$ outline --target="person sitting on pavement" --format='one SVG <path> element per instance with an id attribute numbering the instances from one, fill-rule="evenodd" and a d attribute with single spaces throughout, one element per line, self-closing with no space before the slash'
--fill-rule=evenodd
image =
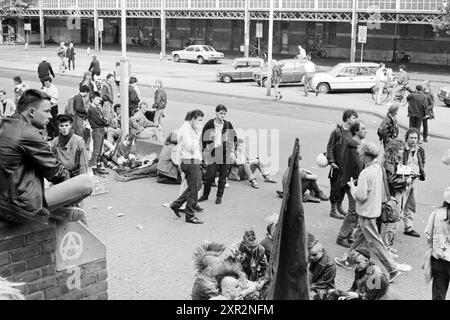
<path id="1" fill-rule="evenodd" d="M 167 184 L 181 184 L 181 170 L 179 166 L 178 152 L 177 145 L 177 131 L 175 130 L 169 134 L 164 145 L 161 150 L 157 166 L 157 182 Z"/>
<path id="2" fill-rule="evenodd" d="M 223 263 L 218 269 L 215 279 L 217 286 L 219 294 L 208 300 L 242 300 L 244 299 L 248 300 L 248 297 L 253 295 L 255 291 L 259 290 L 258 285 L 250 281 L 247 281 L 237 265 L 227 263 Z"/>
<path id="3" fill-rule="evenodd" d="M 197 247 L 194 253 L 194 261 L 196 273 L 191 295 L 192 300 L 206 300 L 219 295 L 219 291 L 217 288 L 216 278 L 214 277 L 221 262 L 219 257 L 225 249 L 224 245 L 214 242 L 205 242 Z"/>
<path id="4" fill-rule="evenodd" d="M 330 289 L 335 289 L 336 265 L 334 261 L 327 253 L 319 241 L 317 240 L 308 243 L 309 260 L 309 264 L 308 268 L 310 277 L 310 296 L 312 300 L 323 300 Z"/>
<path id="5" fill-rule="evenodd" d="M 73 119 L 70 115 L 62 114 L 57 115 L 57 121 L 59 129 L 59 135 L 51 142 L 51 148 L 58 161 L 60 161 L 69 172 L 71 177 L 87 173 L 88 171 L 88 158 L 83 138 L 75 134 L 72 126 Z"/>
<path id="6" fill-rule="evenodd" d="M 68 170 L 56 159 L 49 145 L 38 131 L 45 128 L 51 118 L 50 110 L 51 108 L 50 97 L 44 93 L 33 89 L 24 92 L 19 101 L 17 108 L 18 114 L 13 118 L 5 118 L 0 121 L 0 218 L 13 223 L 24 223 L 32 221 L 48 223 L 49 218 L 63 220 L 76 221 L 86 219 L 86 214 L 83 209 L 72 207 L 91 194 L 93 190 L 93 179 L 86 174 L 71 178 Z M 44 190 L 44 178 L 55 185 Z"/>
<path id="7" fill-rule="evenodd" d="M 264 248 L 265 255 L 268 263 L 270 262 L 272 248 L 273 242 L 273 237 L 276 225 L 276 222 L 270 222 L 267 226 L 266 228 L 267 232 L 265 237 L 261 240 L 259 244 Z"/>
<path id="8" fill-rule="evenodd" d="M 124 140 L 118 144 L 113 155 L 112 160 L 120 167 L 118 168 L 123 170 L 125 166 L 132 169 L 139 165 L 136 164 L 136 143 L 135 145 L 136 136 L 130 133 L 126 136 Z"/>
<path id="9" fill-rule="evenodd" d="M 129 96 L 129 114 L 131 118 L 132 114 L 133 116 L 134 110 L 138 109 L 139 105 L 139 104 L 141 100 L 138 93 L 137 83 L 138 81 L 136 77 L 130 77 L 129 84 L 128 92 Z"/>
<path id="10" fill-rule="evenodd" d="M 148 105 L 144 102 L 139 104 L 139 108 L 135 110 L 131 118 L 129 119 L 130 123 L 130 132 L 136 135 L 136 139 L 152 139 L 161 144 L 164 140 L 162 132 L 157 124 L 148 120 L 145 116 L 144 113 Z"/>
<path id="11" fill-rule="evenodd" d="M 31 88 L 26 82 L 21 79 L 21 77 L 17 76 L 16 75 L 13 79 L 15 87 L 14 89 L 15 99 L 15 104 L 17 104 L 20 97 L 25 91 Z"/>
<path id="12" fill-rule="evenodd" d="M 317 184 L 318 176 L 314 174 L 308 170 L 300 168 L 299 172 L 300 176 L 302 191 L 302 201 L 305 202 L 311 201 L 310 202 L 320 203 L 320 201 L 328 201 L 329 199 L 320 189 Z M 291 157 L 289 157 L 288 162 L 288 167 L 285 171 L 282 178 L 282 185 L 283 191 L 277 191 L 278 197 L 282 198 L 287 181 L 289 172 L 289 168 L 291 160 Z M 302 158 L 299 154 L 299 163 Z M 309 194 L 305 193 L 309 190 Z"/>
<path id="13" fill-rule="evenodd" d="M 392 140 L 397 138 L 399 133 L 399 129 L 397 120 L 396 116 L 397 116 L 400 105 L 399 101 L 395 101 L 389 108 L 386 117 L 382 122 L 378 129 L 377 134 L 385 149 L 387 148 L 388 143 Z"/>
<path id="14" fill-rule="evenodd" d="M 16 110 L 16 106 L 14 102 L 10 99 L 8 99 L 6 95 L 6 91 L 2 90 L 0 90 L 0 118 L 5 117 L 10 117 L 14 115 Z"/>
<path id="15" fill-rule="evenodd" d="M 256 170 L 260 171 L 264 179 L 264 182 L 271 183 L 276 183 L 277 181 L 271 178 L 270 175 L 264 165 L 258 157 L 251 160 L 245 153 L 245 147 L 243 139 L 237 139 L 237 146 L 235 152 L 232 153 L 232 157 L 231 159 L 232 163 L 228 179 L 238 181 L 248 179 L 252 187 L 258 189 L 259 187 L 256 180 L 254 174 Z"/>

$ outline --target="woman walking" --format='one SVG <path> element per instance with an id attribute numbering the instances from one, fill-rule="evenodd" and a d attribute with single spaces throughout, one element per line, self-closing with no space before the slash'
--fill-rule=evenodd
<path id="1" fill-rule="evenodd" d="M 425 232 L 429 251 L 431 254 L 431 276 L 433 280 L 432 283 L 432 300 L 445 300 L 447 293 L 450 280 L 450 207 L 450 187 L 446 187 L 444 194 L 444 201 L 443 205 L 432 213 L 429 218 Z"/>

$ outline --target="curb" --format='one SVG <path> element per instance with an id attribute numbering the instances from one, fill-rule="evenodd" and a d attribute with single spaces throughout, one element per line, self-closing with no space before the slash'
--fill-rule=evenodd
<path id="1" fill-rule="evenodd" d="M 252 98 L 244 96 L 213 92 L 203 90 L 199 90 L 191 89 L 191 90 L 180 88 L 175 87 L 165 86 L 165 88 L 171 90 L 175 90 L 187 92 L 195 92 L 205 94 L 213 94 L 217 96 L 230 97 L 238 98 L 243 99 L 263 101 L 267 101 L 268 99 L 258 97 Z M 363 112 L 379 118 L 384 119 L 386 115 L 379 112 L 367 110 L 359 109 L 356 106 L 355 110 L 359 112 Z M 344 111 L 348 108 L 338 107 L 340 106 L 333 107 L 325 105 L 308 105 L 308 106 L 323 109 Z M 448 140 L 450 140 L 450 135 L 445 135 L 433 133 L 430 130 L 428 136 L 430 137 Z M 409 125 L 402 122 L 398 121 L 398 126 L 405 130 L 409 130 Z M 25 69 L 2 67 L 2 69 L 11 70 L 17 70 L 27 72 L 32 72 L 31 70 Z M 80 76 L 59 73 L 54 73 L 63 77 L 78 78 Z M 298 105 L 298 103 L 284 100 L 278 102 L 284 104 Z M 148 88 L 152 88 L 152 86 L 148 84 L 141 83 L 140 86 Z"/>

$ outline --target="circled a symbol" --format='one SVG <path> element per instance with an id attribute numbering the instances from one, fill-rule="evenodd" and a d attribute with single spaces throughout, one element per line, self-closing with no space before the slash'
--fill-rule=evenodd
<path id="1" fill-rule="evenodd" d="M 83 251 L 83 243 L 82 236 L 79 234 L 75 232 L 68 232 L 62 239 L 60 247 L 60 253 L 62 257 L 63 261 L 68 260 L 73 260 L 79 258 Z"/>

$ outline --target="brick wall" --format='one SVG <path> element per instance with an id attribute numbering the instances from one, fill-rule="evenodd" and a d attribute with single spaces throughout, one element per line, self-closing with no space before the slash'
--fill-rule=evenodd
<path id="1" fill-rule="evenodd" d="M 57 271 L 56 262 L 56 251 L 58 247 L 56 236 L 57 225 L 53 224 L 46 226 L 35 224 L 29 224 L 22 226 L 8 226 L 0 227 L 0 276 L 12 281 L 26 283 L 20 288 L 27 300 L 60 299 L 74 300 L 89 299 L 104 300 L 108 298 L 107 291 L 107 282 L 106 257 L 94 261 L 77 266 L 77 271 L 67 270 Z M 72 286 L 73 282 L 79 285 Z"/>

